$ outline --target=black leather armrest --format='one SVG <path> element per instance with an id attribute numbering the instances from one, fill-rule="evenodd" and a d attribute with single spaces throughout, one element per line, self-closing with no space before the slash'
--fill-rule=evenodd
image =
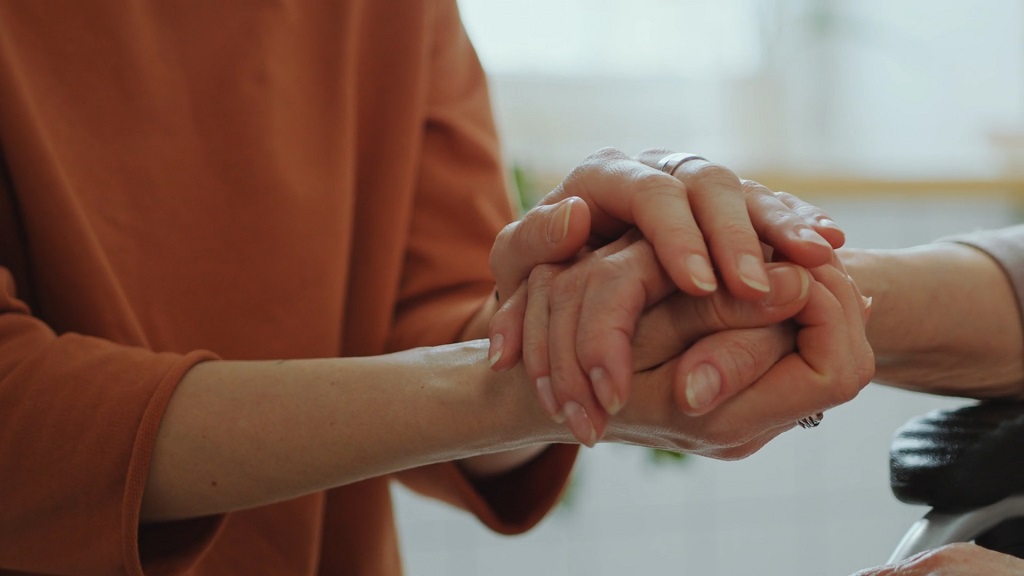
<path id="1" fill-rule="evenodd" d="M 991 504 L 1011 495 L 1024 492 L 1024 403 L 992 402 L 951 410 L 936 411 L 912 419 L 896 432 L 890 452 L 891 487 L 896 497 L 905 503 L 930 505 L 940 510 L 953 512 Z"/>

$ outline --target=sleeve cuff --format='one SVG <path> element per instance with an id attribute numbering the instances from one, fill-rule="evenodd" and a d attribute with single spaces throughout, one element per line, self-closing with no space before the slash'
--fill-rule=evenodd
<path id="1" fill-rule="evenodd" d="M 966 234 L 941 238 L 936 242 L 952 242 L 970 246 L 987 254 L 999 265 L 1010 282 L 1016 297 L 1019 318 L 1024 325 L 1024 261 L 1024 224 L 1000 229 L 980 231 Z"/>
<path id="2" fill-rule="evenodd" d="M 557 444 L 551 446 L 532 461 L 503 475 L 485 479 L 471 479 L 452 461 L 406 471 L 399 475 L 400 480 L 412 489 L 425 495 L 436 498 L 475 514 L 486 526 L 498 533 L 509 535 L 524 533 L 542 520 L 559 500 L 567 484 L 579 446 L 568 444 Z"/>
<path id="3" fill-rule="evenodd" d="M 144 413 L 132 452 L 128 473 L 122 513 L 122 539 L 123 561 L 128 573 L 143 576 L 183 573 L 196 562 L 209 546 L 222 525 L 223 516 L 218 516 L 140 526 L 140 513 L 143 494 L 146 485 L 155 442 L 161 421 L 174 391 L 186 372 L 199 362 L 216 359 L 213 354 L 206 352 L 195 352 L 187 355 L 167 372 L 156 388 Z"/>

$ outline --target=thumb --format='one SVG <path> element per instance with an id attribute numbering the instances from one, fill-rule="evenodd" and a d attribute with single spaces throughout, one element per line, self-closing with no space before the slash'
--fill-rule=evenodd
<path id="1" fill-rule="evenodd" d="M 682 412 L 691 416 L 705 414 L 754 383 L 782 358 L 794 349 L 794 328 L 788 324 L 776 324 L 768 327 L 730 330 L 713 334 L 701 340 L 684 353 L 677 370 L 674 394 L 676 403 Z"/>
<path id="2" fill-rule="evenodd" d="M 518 221 L 507 225 L 497 236 L 490 255 L 490 268 L 495 279 L 500 301 L 505 302 L 528 276 L 537 265 L 562 262 L 574 256 L 584 248 L 589 237 L 591 222 L 589 207 L 581 198 L 573 196 L 551 205 L 544 205 L 533 208 Z"/>

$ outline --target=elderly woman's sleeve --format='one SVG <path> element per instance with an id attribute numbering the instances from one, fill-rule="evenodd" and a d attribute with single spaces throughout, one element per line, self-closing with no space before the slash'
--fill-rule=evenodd
<path id="1" fill-rule="evenodd" d="M 454 0 L 438 1 L 436 41 L 419 179 L 400 299 L 389 347 L 397 349 L 456 341 L 465 325 L 488 298 L 493 298 L 494 281 L 489 272 L 488 256 L 496 235 L 514 215 L 505 188 L 498 145 L 484 74 L 461 24 Z M 539 521 L 556 502 L 565 485 L 575 458 L 577 446 L 555 445 L 527 465 L 502 476 L 482 481 L 470 481 L 453 462 L 402 472 L 398 478 L 417 491 L 471 511 L 492 529 L 506 534 L 524 531 Z"/>
<path id="2" fill-rule="evenodd" d="M 959 243 L 973 247 L 986 253 L 998 263 L 1011 283 L 1015 294 L 1018 306 L 1018 312 L 1024 325 L 1024 262 L 1024 224 L 1000 229 L 986 230 L 943 238 L 939 241 Z"/>

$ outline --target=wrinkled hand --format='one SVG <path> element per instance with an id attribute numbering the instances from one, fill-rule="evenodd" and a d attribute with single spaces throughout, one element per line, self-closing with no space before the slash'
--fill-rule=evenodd
<path id="1" fill-rule="evenodd" d="M 948 545 L 934 550 L 924 552 L 898 564 L 879 567 L 857 572 L 854 576 L 1010 576 L 1024 574 L 1024 561 L 1015 557 L 991 551 L 976 545 L 960 543 Z"/>
<path id="2" fill-rule="evenodd" d="M 792 323 L 751 329 L 716 331 L 717 327 L 737 325 L 737 318 L 707 319 L 707 309 L 698 305 L 688 319 L 678 307 L 670 312 L 661 307 L 678 306 L 678 301 L 667 300 L 648 311 L 638 325 L 634 347 L 650 346 L 652 342 L 667 338 L 672 341 L 659 345 L 685 351 L 679 356 L 635 375 L 636 383 L 630 404 L 608 422 L 607 435 L 608 440 L 726 459 L 747 457 L 778 435 L 794 427 L 796 421 L 853 399 L 868 382 L 874 371 L 874 358 L 865 336 L 866 303 L 836 259 L 832 264 L 813 268 L 804 306 L 793 318 Z M 687 391 L 698 381 L 716 381 L 721 390 L 712 411 L 693 410 Z M 678 324 L 675 333 L 665 325 L 671 317 Z"/>
<path id="3" fill-rule="evenodd" d="M 792 209 L 782 200 L 761 187 L 757 194 L 745 194 L 744 185 L 732 171 L 718 164 L 696 159 L 681 164 L 671 176 L 653 167 L 671 151 L 661 149 L 644 151 L 635 159 L 613 149 L 604 149 L 587 158 L 554 190 L 543 198 L 531 214 L 541 218 L 525 218 L 506 227 L 499 235 L 492 250 L 491 267 L 496 279 L 499 295 L 508 299 L 538 263 L 533 255 L 549 252 L 549 263 L 562 261 L 578 253 L 584 246 L 599 247 L 619 237 L 634 226 L 650 241 L 673 283 L 684 292 L 696 295 L 711 293 L 717 288 L 716 269 L 731 293 L 742 298 L 757 299 L 768 291 L 759 236 L 792 261 L 809 267 L 826 263 L 833 247 L 842 246 L 844 235 L 830 220 Z M 558 243 L 561 249 L 548 251 L 535 246 Z"/>
<path id="4" fill-rule="evenodd" d="M 750 300 L 764 299 L 771 283 L 766 275 L 759 238 L 785 258 L 805 266 L 819 266 L 832 258 L 831 246 L 841 246 L 844 237 L 823 212 L 787 194 L 776 195 L 754 182 L 741 182 L 728 169 L 699 159 L 686 162 L 671 177 L 650 167 L 668 151 L 645 151 L 637 161 L 613 151 L 604 151 L 588 159 L 536 208 L 501 233 L 492 252 L 492 267 L 505 302 L 490 324 L 492 365 L 499 370 L 511 367 L 522 357 L 544 405 L 556 420 L 563 420 L 567 401 L 577 421 L 590 418 L 600 433 L 608 413 L 615 414 L 628 399 L 631 383 L 630 341 L 640 312 L 679 288 L 691 294 L 707 294 L 708 283 L 695 280 L 689 284 L 672 275 L 672 264 L 698 261 L 707 254 L 702 240 L 705 236 L 731 294 Z M 574 263 L 537 267 L 539 250 L 516 248 L 545 239 L 561 241 L 559 252 L 550 251 L 548 261 Z M 632 221 L 639 222 L 641 234 L 650 242 L 638 243 L 607 240 L 611 234 L 624 232 Z M 590 233 L 588 249 L 596 248 L 600 258 L 589 258 L 572 251 Z M 570 191 L 589 195 L 590 203 L 571 198 L 558 200 Z M 756 250 L 757 281 L 743 267 L 750 268 Z M 658 239 L 678 245 L 659 250 Z M 664 253 L 691 255 L 666 260 Z M 530 281 L 513 283 L 525 274 Z"/>

